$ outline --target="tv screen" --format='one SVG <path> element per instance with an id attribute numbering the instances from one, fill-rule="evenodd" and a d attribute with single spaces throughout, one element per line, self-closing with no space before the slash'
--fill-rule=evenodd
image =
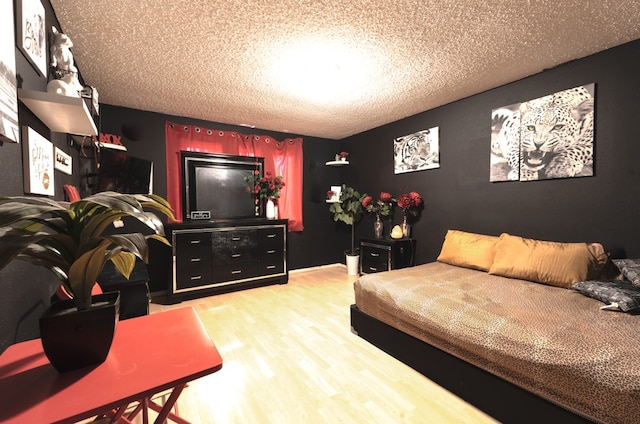
<path id="1" fill-rule="evenodd" d="M 153 162 L 151 161 L 131 156 L 121 151 L 104 148 L 100 150 L 97 191 L 113 191 L 130 194 L 148 194 L 152 192 L 152 182 Z"/>
<path id="2" fill-rule="evenodd" d="M 257 171 L 262 175 L 264 159 L 260 158 L 243 156 L 186 152 L 181 152 L 183 175 L 183 220 L 193 219 L 197 216 L 202 217 L 202 212 L 208 212 L 210 219 L 238 219 L 259 217 L 261 213 L 260 203 L 257 197 L 250 189 L 250 183 L 246 180 Z"/>

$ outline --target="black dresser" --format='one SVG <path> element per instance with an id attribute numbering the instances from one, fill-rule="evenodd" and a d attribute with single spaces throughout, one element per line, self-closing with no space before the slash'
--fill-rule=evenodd
<path id="1" fill-rule="evenodd" d="M 416 243 L 415 239 L 367 238 L 364 237 L 360 239 L 361 273 L 372 273 L 413 266 L 415 261 L 415 249 Z"/>
<path id="2" fill-rule="evenodd" d="M 254 219 L 250 220 L 219 222 L 197 222 L 178 224 L 169 224 L 165 227 L 168 239 L 171 243 L 170 254 L 158 255 L 151 251 L 150 265 L 153 270 L 159 260 L 164 267 L 166 276 L 160 284 L 167 292 L 168 299 L 178 302 L 184 296 L 197 296 L 199 291 L 203 294 L 212 294 L 258 283 L 286 283 L 288 279 L 287 256 L 287 238 L 288 220 L 278 220 Z M 152 277 L 162 278 L 162 273 L 154 272 Z M 165 264 L 168 258 L 171 262 L 170 270 Z"/>

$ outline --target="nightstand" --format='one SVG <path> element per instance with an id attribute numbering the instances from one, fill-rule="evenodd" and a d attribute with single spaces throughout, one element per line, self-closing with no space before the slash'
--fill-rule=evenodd
<path id="1" fill-rule="evenodd" d="M 413 266 L 415 261 L 415 247 L 416 243 L 415 239 L 405 238 L 401 239 L 381 238 L 368 238 L 362 237 L 360 241 L 361 269 L 361 273 L 372 273 Z"/>

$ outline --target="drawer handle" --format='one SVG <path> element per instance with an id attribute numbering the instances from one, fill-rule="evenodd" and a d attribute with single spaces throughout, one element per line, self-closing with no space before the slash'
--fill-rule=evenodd
<path id="1" fill-rule="evenodd" d="M 198 280 L 202 279 L 202 276 L 198 275 L 199 276 L 194 276 L 190 277 L 190 280 Z"/>
<path id="2" fill-rule="evenodd" d="M 270 238 L 275 238 L 276 236 L 276 234 L 268 234 L 267 237 Z"/>
<path id="3" fill-rule="evenodd" d="M 234 254 L 232 254 L 231 257 L 233 258 L 237 258 L 242 256 L 242 254 L 238 253 Z"/>
<path id="4" fill-rule="evenodd" d="M 199 240 L 190 240 L 190 244 L 199 244 L 202 242 Z"/>
<path id="5" fill-rule="evenodd" d="M 240 270 L 235 270 L 231 271 L 231 274 L 238 275 L 236 274 L 240 274 L 243 272 Z"/>
<path id="6" fill-rule="evenodd" d="M 274 269 L 277 267 L 274 265 L 269 265 L 265 268 L 268 269 Z"/>
<path id="7" fill-rule="evenodd" d="M 240 239 L 240 237 L 235 236 L 230 240 L 235 241 L 239 241 Z"/>
<path id="8" fill-rule="evenodd" d="M 201 258 L 191 258 L 190 261 L 193 262 L 200 262 L 201 260 Z"/>
<path id="9" fill-rule="evenodd" d="M 276 252 L 276 250 L 269 250 L 268 249 L 267 254 L 272 254 Z"/>
<path id="10" fill-rule="evenodd" d="M 370 265 L 369 270 L 372 271 L 377 271 L 379 270 L 375 267 L 371 267 Z"/>
<path id="11" fill-rule="evenodd" d="M 374 252 L 370 253 L 370 256 L 374 257 L 378 257 L 381 255 L 378 253 L 372 253 Z"/>

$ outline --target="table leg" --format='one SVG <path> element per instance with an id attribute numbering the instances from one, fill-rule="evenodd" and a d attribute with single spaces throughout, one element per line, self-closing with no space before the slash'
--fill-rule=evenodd
<path id="1" fill-rule="evenodd" d="M 177 400 L 184 388 L 185 388 L 186 384 L 183 384 L 178 386 L 174 387 L 169 397 L 163 406 L 158 405 L 155 401 L 149 399 L 148 403 L 148 407 L 154 410 L 159 413 L 159 414 L 154 423 L 159 424 L 163 423 L 167 419 L 173 421 L 178 424 L 190 424 L 190 422 L 171 412 L 171 410 L 175 404 Z"/>

